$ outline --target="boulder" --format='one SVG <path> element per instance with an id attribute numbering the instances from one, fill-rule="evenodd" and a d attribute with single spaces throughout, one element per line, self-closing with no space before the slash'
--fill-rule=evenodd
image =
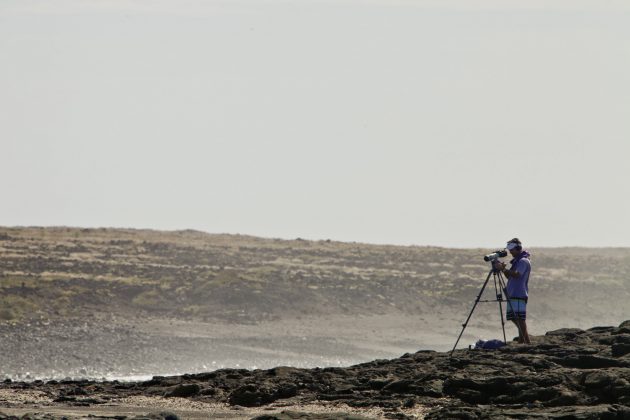
<path id="1" fill-rule="evenodd" d="M 259 386 L 255 384 L 248 384 L 238 388 L 231 392 L 228 398 L 229 405 L 238 405 L 248 407 L 255 407 L 271 403 L 280 398 L 280 394 L 277 390 L 264 386 Z M 285 395 L 291 394 L 288 391 Z"/>
<path id="2" fill-rule="evenodd" d="M 197 384 L 181 384 L 167 390 L 164 394 L 165 397 L 174 397 L 187 398 L 199 394 L 202 388 Z"/>
<path id="3" fill-rule="evenodd" d="M 615 357 L 621 357 L 626 355 L 626 354 L 630 353 L 630 343 L 614 343 L 616 344 L 612 344 L 611 348 L 612 356 Z"/>

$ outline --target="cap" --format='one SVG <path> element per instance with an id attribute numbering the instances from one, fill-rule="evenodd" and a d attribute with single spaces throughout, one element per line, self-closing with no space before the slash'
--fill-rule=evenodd
<path id="1" fill-rule="evenodd" d="M 520 247 L 520 245 L 514 242 L 508 242 L 506 247 L 509 251 L 510 250 Z"/>

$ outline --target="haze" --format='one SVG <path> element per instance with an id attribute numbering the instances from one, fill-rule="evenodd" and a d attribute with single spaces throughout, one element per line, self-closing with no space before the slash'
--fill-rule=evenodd
<path id="1" fill-rule="evenodd" d="M 0 225 L 51 225 L 186 229 L 280 237 L 459 247 L 497 247 L 515 235 L 535 246 L 629 246 L 630 179 L 630 5 L 620 1 L 260 1 L 41 1 L 3 0 L 0 4 L 0 143 L 2 151 Z"/>

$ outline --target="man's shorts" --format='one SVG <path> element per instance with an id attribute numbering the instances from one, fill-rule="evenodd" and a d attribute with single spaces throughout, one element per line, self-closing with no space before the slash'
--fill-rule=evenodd
<path id="1" fill-rule="evenodd" d="M 511 321 L 516 319 L 520 319 L 525 320 L 526 318 L 526 312 L 527 300 L 520 298 L 512 298 L 507 301 L 506 316 L 507 320 Z"/>

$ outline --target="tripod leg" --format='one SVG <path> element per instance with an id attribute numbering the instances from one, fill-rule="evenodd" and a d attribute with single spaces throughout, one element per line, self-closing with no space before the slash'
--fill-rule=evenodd
<path id="1" fill-rule="evenodd" d="M 463 327 L 452 350 L 450 354 L 451 357 L 466 327 L 477 305 L 480 300 L 484 290 L 493 272 L 491 269 L 480 291 L 470 312 L 466 320 L 462 326 Z"/>
<path id="2" fill-rule="evenodd" d="M 504 343 L 507 344 L 505 329 L 505 321 L 503 316 L 502 303 L 502 298 L 501 279 L 500 275 L 501 276 L 500 272 L 494 274 L 495 290 L 499 307 L 500 316 L 503 335 L 504 339 Z M 497 288 L 497 276 L 499 279 L 499 285 Z"/>

